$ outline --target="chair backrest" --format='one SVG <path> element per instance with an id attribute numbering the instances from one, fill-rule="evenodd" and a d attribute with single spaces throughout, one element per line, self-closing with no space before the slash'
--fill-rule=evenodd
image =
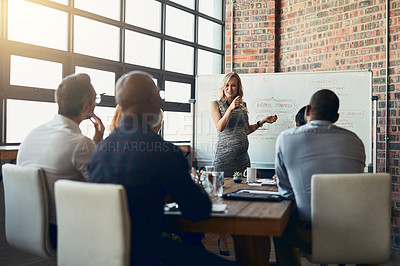
<path id="1" fill-rule="evenodd" d="M 312 249 L 311 260 L 316 263 L 382 263 L 388 260 L 390 256 L 391 230 L 391 176 L 387 173 L 374 174 L 362 173 L 360 174 L 320 174 L 312 176 L 311 187 L 312 233 Z"/>
<path id="2" fill-rule="evenodd" d="M 58 180 L 55 184 L 55 193 L 58 228 L 58 241 L 57 245 L 59 266 L 93 265 L 122 266 L 129 265 L 130 257 L 130 243 L 131 235 L 130 218 L 125 188 L 121 185 L 111 184 L 99 184 L 65 180 Z"/>
<path id="3" fill-rule="evenodd" d="M 2 167 L 4 189 L 5 209 L 5 227 L 6 239 L 10 246 L 36 256 L 43 258 L 52 259 L 56 259 L 56 251 L 51 247 L 49 235 L 49 221 L 48 194 L 44 171 L 42 169 L 34 167 L 19 166 L 12 164 L 4 164 Z"/>

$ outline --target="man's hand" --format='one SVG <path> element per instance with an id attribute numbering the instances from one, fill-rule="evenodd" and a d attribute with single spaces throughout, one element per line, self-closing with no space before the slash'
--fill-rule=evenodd
<path id="1" fill-rule="evenodd" d="M 100 118 L 94 114 L 93 115 L 90 119 L 90 121 L 94 124 L 95 132 L 94 136 L 93 137 L 93 141 L 97 144 L 103 139 L 103 135 L 104 135 L 105 128 Z"/>

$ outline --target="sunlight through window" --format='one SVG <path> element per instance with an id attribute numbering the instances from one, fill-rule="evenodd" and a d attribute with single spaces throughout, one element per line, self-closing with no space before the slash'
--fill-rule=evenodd
<path id="1" fill-rule="evenodd" d="M 75 9 L 76 8 L 81 9 L 90 12 L 103 16 L 117 20 L 119 20 L 120 16 L 120 0 L 74 0 Z"/>
<path id="2" fill-rule="evenodd" d="M 166 53 L 165 66 L 167 70 L 188 74 L 193 74 L 193 57 L 194 49 L 191 47 L 176 43 L 168 41 L 166 41 Z"/>
<path id="3" fill-rule="evenodd" d="M 102 121 L 105 127 L 104 136 L 104 138 L 108 136 L 110 132 L 109 133 L 109 128 L 111 124 L 112 118 L 114 114 L 115 110 L 115 108 L 96 106 L 94 112 Z M 95 130 L 94 125 L 89 119 L 86 119 L 81 122 L 79 126 L 83 135 L 84 135 L 91 139 L 93 138 Z"/>
<path id="4" fill-rule="evenodd" d="M 203 0 L 199 1 L 199 11 L 212 17 L 214 17 L 218 19 L 222 19 L 222 17 L 223 5 L 222 0 Z"/>
<path id="5" fill-rule="evenodd" d="M 112 60 L 119 60 L 119 39 L 120 33 L 118 28 L 114 26 L 92 20 L 84 18 L 79 16 L 75 16 L 74 44 L 75 52 L 79 53 L 93 56 L 100 57 Z"/>
<path id="6" fill-rule="evenodd" d="M 193 117 L 191 113 L 177 112 L 170 112 L 166 111 L 168 112 L 164 112 L 164 139 L 168 141 L 190 141 L 192 137 L 193 121 Z"/>
<path id="7" fill-rule="evenodd" d="M 194 9 L 194 0 L 171 0 L 171 1 L 187 7 Z"/>
<path id="8" fill-rule="evenodd" d="M 30 131 L 41 124 L 51 120 L 56 113 L 58 109 L 57 104 L 53 103 L 16 100 L 7 100 L 7 114 L 6 129 L 7 143 L 17 143 L 22 142 Z"/>
<path id="9" fill-rule="evenodd" d="M 21 142 L 27 133 L 34 127 L 52 118 L 57 111 L 57 103 L 48 103 L 64 77 L 76 73 L 87 73 L 97 93 L 106 95 L 96 108 L 96 112 L 108 127 L 114 112 L 113 104 L 115 100 L 115 81 L 123 74 L 133 70 L 142 70 L 151 74 L 160 90 L 160 96 L 169 103 L 165 105 L 167 127 L 166 132 L 167 139 L 174 141 L 190 141 L 192 133 L 192 118 L 189 101 L 194 91 L 196 74 L 219 74 L 223 71 L 224 9 L 223 0 L 0 0 L 0 19 L 4 24 L 1 30 L 2 48 L 0 54 L 4 67 L 0 69 L 0 75 L 5 77 L 2 90 L 5 97 L 4 107 L 0 114 L 6 121 L 0 134 L 3 144 Z M 91 138 L 94 131 L 91 121 L 84 121 L 81 126 L 83 133 Z"/>
<path id="10" fill-rule="evenodd" d="M 138 33 L 131 31 L 126 31 L 125 40 L 125 62 L 131 63 L 133 64 L 151 67 L 159 69 L 160 67 L 160 54 L 161 40 L 155 37 Z"/>
<path id="11" fill-rule="evenodd" d="M 211 47 L 217 49 L 221 49 L 222 43 L 222 29 L 221 25 L 215 23 L 205 19 L 201 18 L 199 18 L 199 44 L 200 44 Z"/>
<path id="12" fill-rule="evenodd" d="M 12 55 L 10 65 L 10 84 L 13 85 L 25 86 L 42 88 L 51 89 L 56 89 L 60 83 L 62 79 L 62 64 L 53 62 L 18 56 Z"/>
<path id="13" fill-rule="evenodd" d="M 126 22 L 130 24 L 150 30 L 160 32 L 161 26 L 161 3 L 156 1 L 152 1 L 146 0 L 147 1 L 139 0 L 126 0 Z"/>
<path id="14" fill-rule="evenodd" d="M 221 73 L 222 63 L 222 56 L 218 54 L 206 51 L 199 49 L 198 52 L 198 75 L 211 74 L 219 74 Z"/>
<path id="15" fill-rule="evenodd" d="M 167 6 L 166 15 L 166 34 L 175 37 L 183 39 L 189 41 L 193 41 L 194 35 L 194 17 L 193 15 L 173 7 Z"/>
<path id="16" fill-rule="evenodd" d="M 113 96 L 115 95 L 115 73 L 112 72 L 95 69 L 77 66 L 76 65 L 75 72 L 76 73 L 85 73 L 89 75 L 90 76 L 91 82 L 97 94 L 103 94 Z"/>
<path id="17" fill-rule="evenodd" d="M 62 4 L 67 5 L 68 5 L 68 0 L 50 0 L 50 1 Z"/>
<path id="18" fill-rule="evenodd" d="M 8 2 L 8 39 L 15 41 L 36 45 L 63 50 L 67 50 L 67 36 L 68 38 L 67 29 L 68 17 L 67 13 L 22 0 L 13 0 Z"/>
<path id="19" fill-rule="evenodd" d="M 191 95 L 191 84 L 175 82 L 166 81 L 165 84 L 165 101 L 173 102 L 188 103 Z"/>

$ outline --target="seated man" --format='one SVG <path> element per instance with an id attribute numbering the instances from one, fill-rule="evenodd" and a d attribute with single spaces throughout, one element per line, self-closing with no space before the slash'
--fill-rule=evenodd
<path id="1" fill-rule="evenodd" d="M 303 106 L 297 113 L 295 116 L 295 126 L 298 127 L 303 125 L 307 123 L 305 116 L 305 114 L 306 106 Z M 273 178 L 273 182 L 274 180 L 275 184 L 277 184 L 277 180 L 278 178 L 276 174 L 274 174 Z"/>
<path id="2" fill-rule="evenodd" d="M 88 179 L 89 175 L 87 165 L 90 160 L 96 144 L 103 138 L 104 126 L 101 120 L 93 113 L 96 103 L 96 93 L 90 81 L 90 77 L 86 74 L 75 74 L 64 78 L 55 93 L 55 99 L 58 105 L 58 112 L 51 121 L 43 124 L 32 130 L 21 144 L 19 148 L 17 159 L 17 165 L 24 166 L 32 166 L 42 168 L 45 172 L 49 188 L 50 226 L 50 236 L 52 245 L 56 248 L 56 232 L 57 234 L 54 190 L 54 184 L 57 180 L 62 179 L 79 180 L 84 181 Z M 79 125 L 83 119 L 90 119 L 94 123 L 95 129 L 93 141 L 82 134 Z"/>
<path id="3" fill-rule="evenodd" d="M 162 139 L 152 128 L 159 120 L 160 110 L 162 103 L 158 90 L 150 75 L 143 72 L 134 71 L 122 76 L 116 84 L 116 99 L 122 114 L 122 119 L 116 129 L 96 148 L 89 166 L 90 182 L 122 184 L 126 188 L 131 218 L 131 265 L 165 265 L 227 265 L 231 263 L 200 248 L 175 242 L 168 238 L 162 238 L 164 203 L 164 198 L 168 195 L 177 203 L 183 215 L 194 221 L 205 219 L 209 217 L 211 210 L 211 203 L 208 197 L 191 179 L 187 162 L 180 148 Z"/>
<path id="4" fill-rule="evenodd" d="M 276 144 L 275 169 L 278 177 L 278 186 L 280 195 L 286 198 L 295 200 L 297 209 L 293 214 L 282 236 L 274 239 L 275 249 L 278 265 L 301 265 L 295 247 L 302 249 L 310 254 L 311 250 L 311 178 L 313 174 L 330 173 L 360 173 L 364 171 L 365 163 L 365 154 L 363 142 L 352 132 L 334 125 L 338 118 L 339 99 L 334 92 L 325 89 L 316 92 L 312 97 L 306 111 L 307 125 L 286 130 L 278 136 Z"/>
<path id="5" fill-rule="evenodd" d="M 303 125 L 307 123 L 305 116 L 305 114 L 306 106 L 303 106 L 298 112 L 295 117 L 295 126 L 298 127 Z"/>

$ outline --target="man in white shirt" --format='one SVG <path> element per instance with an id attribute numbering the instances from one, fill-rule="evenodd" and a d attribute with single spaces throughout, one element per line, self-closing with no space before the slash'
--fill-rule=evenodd
<path id="1" fill-rule="evenodd" d="M 281 238 L 274 238 L 275 249 L 278 265 L 296 266 L 300 264 L 295 247 L 299 247 L 307 253 L 311 252 L 311 180 L 312 174 L 333 173 L 359 173 L 364 171 L 365 163 L 365 154 L 364 145 L 357 135 L 350 131 L 333 125 L 338 119 L 339 100 L 335 93 L 330 90 L 324 89 L 315 93 L 312 97 L 309 104 L 306 108 L 306 116 L 308 124 L 283 131 L 277 138 L 276 146 L 275 169 L 278 180 L 279 194 L 285 198 L 295 200 L 297 209 L 293 214 Z"/>
<path id="2" fill-rule="evenodd" d="M 85 181 L 89 178 L 87 165 L 91 158 L 96 144 L 103 139 L 104 127 L 102 122 L 93 112 L 96 105 L 96 93 L 90 81 L 90 77 L 86 74 L 74 74 L 64 78 L 55 93 L 55 99 L 58 105 L 58 112 L 51 121 L 45 123 L 32 130 L 21 144 L 19 148 L 17 159 L 17 165 L 24 166 L 33 166 L 41 168 L 45 171 L 49 192 L 50 220 L 50 234 L 52 245 L 56 248 L 56 218 L 54 192 L 54 183 L 60 179 L 64 179 Z M 89 119 L 94 123 L 95 130 L 93 141 L 82 134 L 79 125 L 84 119 Z"/>

